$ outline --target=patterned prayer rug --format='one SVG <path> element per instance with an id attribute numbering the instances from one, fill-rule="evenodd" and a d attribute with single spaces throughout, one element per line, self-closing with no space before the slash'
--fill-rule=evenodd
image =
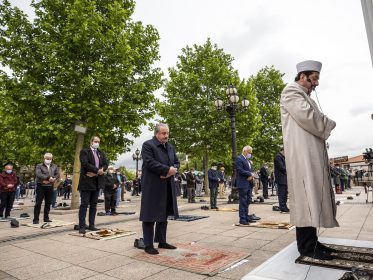
<path id="1" fill-rule="evenodd" d="M 86 232 L 85 234 L 73 233 L 69 234 L 71 235 L 81 237 L 85 237 L 90 239 L 99 240 L 109 240 L 132 235 L 136 234 L 136 232 L 132 231 L 126 231 L 118 229 L 99 229 L 101 230 Z"/>
<path id="2" fill-rule="evenodd" d="M 196 273 L 212 276 L 239 261 L 246 258 L 252 254 L 245 252 L 233 252 L 224 250 L 207 248 L 193 243 L 187 244 L 174 244 L 178 247 L 175 250 L 159 249 L 159 255 L 152 255 L 142 252 L 135 256 L 136 259 L 162 265 L 169 267 Z"/>
<path id="3" fill-rule="evenodd" d="M 331 260 L 322 260 L 314 259 L 309 257 L 301 256 L 296 259 L 296 262 L 303 264 L 321 266 L 338 269 L 350 270 L 355 269 L 359 269 L 367 271 L 373 271 L 373 248 L 369 248 L 357 247 L 341 245 L 329 244 L 324 244 L 338 251 L 331 254 L 335 259 Z"/>
<path id="4" fill-rule="evenodd" d="M 246 226 L 251 227 L 267 228 L 274 229 L 285 229 L 290 230 L 296 227 L 293 226 L 293 225 L 287 222 L 281 222 L 263 221 L 258 221 L 255 223 L 251 223 L 248 225 Z M 237 224 L 235 225 L 237 226 L 241 226 L 243 225 Z"/>
<path id="5" fill-rule="evenodd" d="M 169 215 L 168 220 L 173 220 L 187 222 L 193 221 L 205 218 L 207 218 L 210 216 L 201 216 L 185 215 L 179 215 L 179 216 L 176 220 L 174 216 L 170 216 Z"/>
<path id="6" fill-rule="evenodd" d="M 70 225 L 74 225 L 76 223 L 72 222 L 68 222 L 59 220 L 54 220 L 51 222 L 41 222 L 38 224 L 28 223 L 24 223 L 20 225 L 36 228 L 47 229 L 58 227 L 61 227 Z"/>

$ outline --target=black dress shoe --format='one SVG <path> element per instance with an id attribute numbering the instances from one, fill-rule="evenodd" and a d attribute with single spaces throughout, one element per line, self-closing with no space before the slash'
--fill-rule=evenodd
<path id="1" fill-rule="evenodd" d="M 100 230 L 100 229 L 93 226 L 90 226 L 89 225 L 88 230 L 92 231 L 96 231 Z"/>
<path id="2" fill-rule="evenodd" d="M 146 246 L 144 250 L 146 253 L 153 255 L 159 254 L 158 250 L 157 250 L 152 246 Z"/>
<path id="3" fill-rule="evenodd" d="M 255 221 L 262 219 L 254 214 L 251 215 L 248 215 L 249 220 L 257 220 Z"/>
<path id="4" fill-rule="evenodd" d="M 80 228 L 79 230 L 79 234 L 85 234 L 86 232 L 85 228 Z"/>
<path id="5" fill-rule="evenodd" d="M 33 224 L 39 224 L 39 220 L 33 220 Z"/>
<path id="6" fill-rule="evenodd" d="M 176 249 L 178 248 L 170 244 L 166 243 L 159 243 L 158 248 L 169 249 Z"/>
<path id="7" fill-rule="evenodd" d="M 330 253 L 334 253 L 338 251 L 334 249 L 327 246 L 323 244 L 318 241 L 317 242 L 316 248 L 319 249 L 324 252 L 330 254 Z"/>
<path id="8" fill-rule="evenodd" d="M 335 258 L 329 254 L 322 251 L 316 247 L 316 250 L 303 254 L 301 255 L 306 256 L 314 259 L 325 260 L 332 260 Z"/>
<path id="9" fill-rule="evenodd" d="M 240 222 L 239 225 L 248 226 L 249 224 L 249 222 Z"/>

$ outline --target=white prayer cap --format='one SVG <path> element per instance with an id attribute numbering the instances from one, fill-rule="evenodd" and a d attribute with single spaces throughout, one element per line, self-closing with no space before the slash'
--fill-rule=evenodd
<path id="1" fill-rule="evenodd" d="M 315 71 L 320 73 L 322 67 L 322 63 L 318 61 L 308 60 L 306 61 L 301 62 L 296 65 L 297 73 L 298 73 L 306 71 Z"/>

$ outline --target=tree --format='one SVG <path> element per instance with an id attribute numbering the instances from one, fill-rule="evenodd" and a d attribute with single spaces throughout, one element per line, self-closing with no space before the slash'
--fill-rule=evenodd
<path id="1" fill-rule="evenodd" d="M 226 99 L 225 90 L 230 83 L 236 84 L 241 100 L 244 94 L 254 106 L 252 113 L 237 116 L 237 122 L 241 122 L 238 143 L 250 141 L 256 130 L 256 124 L 258 120 L 255 115 L 255 108 L 256 98 L 250 82 L 240 81 L 237 71 L 232 66 L 233 58 L 208 39 L 205 44 L 201 45 L 188 46 L 184 48 L 175 67 L 169 68 L 169 79 L 166 83 L 164 95 L 165 101 L 158 104 L 158 112 L 162 119 L 170 126 L 171 140 L 180 152 L 186 153 L 190 157 L 204 160 L 204 171 L 207 172 L 208 166 L 208 160 L 210 156 L 222 162 L 230 162 L 231 154 L 231 131 L 229 127 L 229 118 L 225 112 L 218 112 L 215 108 L 213 103 L 218 97 Z M 246 127 L 244 123 L 252 124 Z"/>
<path id="2" fill-rule="evenodd" d="M 253 144 L 255 160 L 256 165 L 266 162 L 272 162 L 275 155 L 279 150 L 279 148 L 282 144 L 282 135 L 280 111 L 280 96 L 285 84 L 282 79 L 284 74 L 272 67 L 265 67 L 258 72 L 255 76 L 251 76 L 250 80 L 251 80 L 257 93 L 258 102 L 257 104 L 261 118 L 260 130 Z"/>
<path id="3" fill-rule="evenodd" d="M 135 6 L 134 1 L 106 0 L 39 0 L 32 3 L 36 16 L 32 23 L 20 9 L 11 6 L 8 0 L 3 0 L 0 6 L 0 63 L 10 71 L 1 71 L 0 78 L 3 82 L 3 90 L 9 98 L 8 104 L 0 110 L 1 114 L 11 116 L 11 122 L 16 124 L 12 129 L 22 140 L 9 143 L 18 150 L 24 147 L 34 146 L 38 150 L 53 152 L 60 163 L 68 163 L 72 161 L 74 150 L 74 126 L 77 121 L 83 122 L 90 136 L 97 134 L 101 137 L 103 148 L 113 160 L 117 154 L 128 150 L 129 136 L 139 136 L 141 127 L 154 113 L 154 104 L 156 100 L 152 93 L 162 85 L 162 74 L 160 69 L 153 66 L 154 62 L 159 59 L 158 48 L 159 35 L 156 29 L 149 25 L 144 26 L 141 22 L 135 22 L 131 19 Z"/>

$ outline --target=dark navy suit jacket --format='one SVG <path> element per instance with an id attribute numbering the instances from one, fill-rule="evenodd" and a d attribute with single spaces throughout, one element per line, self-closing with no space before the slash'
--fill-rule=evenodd
<path id="1" fill-rule="evenodd" d="M 253 186 L 253 182 L 248 181 L 248 177 L 252 176 L 252 172 L 251 165 L 246 158 L 242 155 L 241 155 L 236 158 L 235 164 L 236 162 L 236 168 L 237 172 L 236 177 L 236 186 L 237 188 L 247 190 Z"/>
<path id="2" fill-rule="evenodd" d="M 274 161 L 274 165 L 275 181 L 278 184 L 287 184 L 287 177 L 286 170 L 285 157 L 280 153 L 278 153 L 275 157 Z"/>

